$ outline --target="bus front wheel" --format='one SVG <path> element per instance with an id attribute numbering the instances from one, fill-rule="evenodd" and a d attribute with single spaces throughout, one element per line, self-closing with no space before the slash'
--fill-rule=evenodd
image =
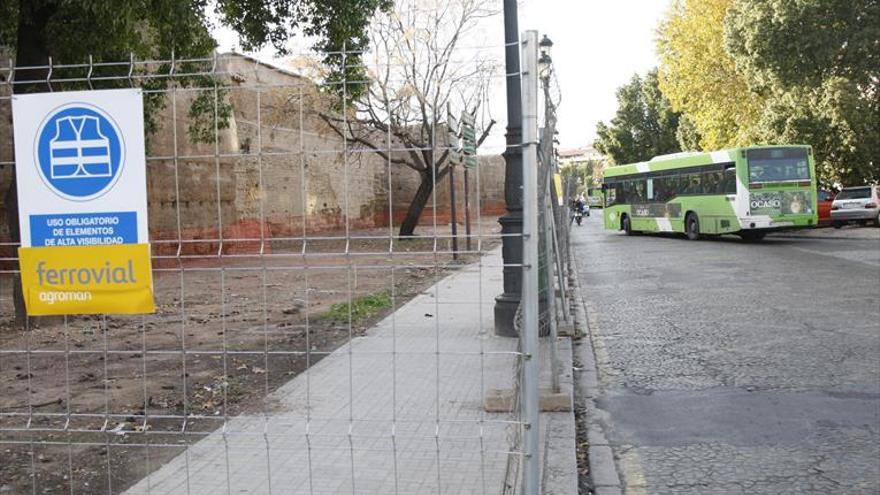
<path id="1" fill-rule="evenodd" d="M 632 230 L 631 221 L 628 215 L 624 215 L 621 220 L 622 224 L 622 230 L 628 235 L 634 235 L 635 232 Z"/>
<path id="2" fill-rule="evenodd" d="M 689 240 L 699 240 L 701 236 L 699 226 L 699 219 L 695 213 L 689 213 L 686 218 L 685 223 L 686 231 L 686 235 Z"/>

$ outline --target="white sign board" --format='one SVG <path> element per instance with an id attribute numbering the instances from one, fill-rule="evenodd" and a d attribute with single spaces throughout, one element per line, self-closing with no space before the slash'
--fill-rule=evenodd
<path id="1" fill-rule="evenodd" d="M 139 88 L 113 90 L 47 93 L 12 96 L 16 167 L 22 247 L 83 246 L 130 244 L 144 244 L 148 242 L 148 228 L 142 92 Z"/>

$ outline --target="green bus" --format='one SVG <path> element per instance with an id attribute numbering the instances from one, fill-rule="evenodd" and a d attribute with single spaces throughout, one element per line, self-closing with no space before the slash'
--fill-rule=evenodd
<path id="1" fill-rule="evenodd" d="M 689 239 L 697 239 L 704 235 L 736 234 L 747 240 L 759 240 L 772 230 L 814 227 L 817 223 L 817 208 L 815 166 L 811 147 L 802 145 L 756 146 L 709 152 L 685 152 L 655 157 L 647 162 L 610 167 L 604 171 L 604 225 L 606 229 L 622 230 L 629 234 L 640 232 L 676 232 L 686 234 Z"/>

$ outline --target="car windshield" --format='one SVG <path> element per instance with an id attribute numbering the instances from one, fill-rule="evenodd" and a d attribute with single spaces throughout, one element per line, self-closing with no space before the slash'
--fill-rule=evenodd
<path id="1" fill-rule="evenodd" d="M 836 198 L 837 200 L 852 199 L 863 199 L 870 198 L 870 188 L 866 187 L 864 188 L 844 189 L 838 194 Z"/>
<path id="2" fill-rule="evenodd" d="M 806 148 L 772 148 L 768 149 L 747 150 L 749 169 L 749 182 L 770 182 L 804 180 L 810 180 L 810 174 L 808 157 Z"/>

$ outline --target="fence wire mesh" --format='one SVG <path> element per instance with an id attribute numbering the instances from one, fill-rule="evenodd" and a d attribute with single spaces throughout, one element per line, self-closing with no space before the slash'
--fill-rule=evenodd
<path id="1" fill-rule="evenodd" d="M 203 59 L 136 60 L 37 67 L 0 66 L 0 185 L 5 193 L 14 187 L 14 161 L 11 107 L 13 93 L 141 87 L 146 105 L 148 206 L 157 313 L 137 316 L 97 315 L 27 318 L 18 327 L 14 297 L 18 268 L 11 201 L 4 201 L 5 222 L 0 233 L 0 484 L 15 493 L 514 493 L 520 485 L 524 420 L 519 410 L 522 354 L 516 340 L 493 335 L 493 299 L 502 292 L 501 275 L 504 265 L 498 216 L 504 212 L 504 164 L 498 147 L 482 147 L 478 166 L 465 171 L 448 136 L 446 103 L 403 118 L 358 106 L 353 95 L 376 81 L 319 75 L 308 60 L 285 70 L 239 54 L 219 54 Z M 458 109 L 475 114 L 480 131 L 492 129 L 485 100 L 489 85 L 502 85 L 507 75 L 474 65 L 470 47 L 450 56 L 461 77 L 449 89 L 467 85 L 480 88 Z M 342 52 L 342 59 L 359 54 L 364 71 L 342 70 L 342 74 L 379 74 L 400 61 L 371 61 L 365 53 Z M 487 412 L 483 401 L 492 390 L 512 390 L 510 412 Z M 400 230 L 412 217 L 412 198 L 421 196 L 425 203 L 412 234 Z M 387 77 L 388 87 L 406 83 Z"/>

